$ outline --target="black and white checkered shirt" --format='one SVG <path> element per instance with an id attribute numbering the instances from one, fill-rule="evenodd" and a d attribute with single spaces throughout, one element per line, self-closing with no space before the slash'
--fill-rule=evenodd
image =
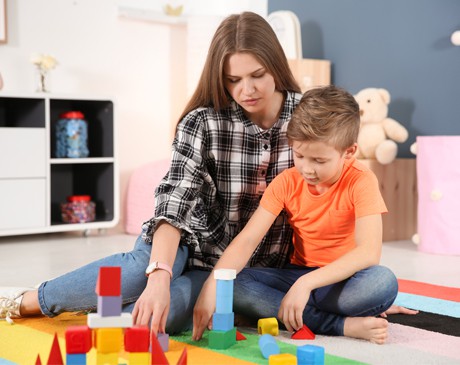
<path id="1" fill-rule="evenodd" d="M 227 108 L 220 112 L 216 112 L 211 108 L 200 108 L 191 112 L 179 123 L 172 148 L 171 168 L 155 191 L 155 216 L 143 225 L 144 238 L 147 242 L 151 242 L 156 223 L 163 219 L 182 230 L 182 243 L 189 245 L 191 254 L 189 263 L 191 267 L 211 269 L 232 240 L 242 229 L 258 206 L 260 199 L 268 184 L 282 171 L 293 166 L 292 153 L 288 145 L 286 134 L 287 124 L 294 109 L 299 102 L 301 94 L 287 92 L 282 112 L 278 121 L 268 130 L 263 130 L 246 118 L 241 107 L 234 102 Z M 285 263 L 292 235 L 286 216 L 283 212 L 277 219 L 249 261 L 249 266 L 267 266 L 280 267 Z"/>

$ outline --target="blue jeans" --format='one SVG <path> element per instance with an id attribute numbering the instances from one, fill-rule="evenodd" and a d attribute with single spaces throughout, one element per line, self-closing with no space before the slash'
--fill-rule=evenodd
<path id="1" fill-rule="evenodd" d="M 95 311 L 97 307 L 97 296 L 95 292 L 96 283 L 100 266 L 120 266 L 122 270 L 122 288 L 123 312 L 132 312 L 135 303 L 146 287 L 147 281 L 145 274 L 145 269 L 149 263 L 152 246 L 145 243 L 140 234 L 132 251 L 125 253 L 115 254 L 91 263 L 59 277 L 41 284 L 38 290 L 39 303 L 43 314 L 49 317 L 53 317 L 64 312 L 87 311 Z M 188 247 L 181 245 L 178 250 L 173 267 L 173 278 L 171 284 L 171 299 L 170 310 L 166 326 L 167 333 L 173 334 L 192 329 L 193 308 L 204 282 L 209 275 L 209 271 L 193 270 L 187 270 Z"/>
<path id="2" fill-rule="evenodd" d="M 381 266 L 373 266 L 356 273 L 345 281 L 316 289 L 311 294 L 303 315 L 303 322 L 316 334 L 343 336 L 345 317 L 377 316 L 389 308 L 395 300 L 398 290 L 398 285 L 396 277 L 388 268 Z M 303 275 L 317 269 L 296 266 L 288 263 L 283 269 L 265 268 L 246 268 L 238 274 L 234 284 L 234 312 L 254 319 L 276 317 L 282 300 L 287 292 L 297 279 Z"/>

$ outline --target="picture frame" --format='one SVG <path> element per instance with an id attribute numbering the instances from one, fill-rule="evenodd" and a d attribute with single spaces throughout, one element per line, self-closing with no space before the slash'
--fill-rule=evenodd
<path id="1" fill-rule="evenodd" d="M 6 4 L 6 0 L 0 0 L 0 44 L 8 42 L 7 41 L 7 21 Z"/>

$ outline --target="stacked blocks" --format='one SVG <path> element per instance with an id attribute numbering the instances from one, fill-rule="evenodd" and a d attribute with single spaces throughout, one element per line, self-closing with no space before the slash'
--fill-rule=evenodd
<path id="1" fill-rule="evenodd" d="M 236 271 L 232 269 L 221 269 L 214 271 L 214 277 L 216 280 L 216 310 L 213 316 L 213 328 L 209 333 L 209 347 L 216 349 L 225 349 L 235 344 L 236 342 L 236 329 L 234 326 L 233 299 L 233 281 L 236 277 Z"/>
<path id="2" fill-rule="evenodd" d="M 297 348 L 297 355 L 298 365 L 324 365 L 325 355 L 323 347 L 311 345 L 305 345 Z"/>
<path id="3" fill-rule="evenodd" d="M 91 350 L 92 346 L 92 336 L 91 329 L 87 326 L 74 326 L 68 327 L 65 333 L 66 345 L 66 365 L 86 365 L 86 354 Z"/>

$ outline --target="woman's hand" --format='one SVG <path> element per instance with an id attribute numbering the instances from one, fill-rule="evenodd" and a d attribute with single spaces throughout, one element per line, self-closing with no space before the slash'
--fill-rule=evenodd
<path id="1" fill-rule="evenodd" d="M 170 306 L 170 285 L 171 279 L 169 273 L 163 270 L 156 270 L 155 272 L 149 275 L 147 285 L 135 305 L 133 312 L 133 323 L 137 325 L 143 325 L 148 326 L 150 319 L 151 321 L 151 331 L 156 334 L 159 332 L 163 333 L 165 332 L 166 322 Z"/>
<path id="2" fill-rule="evenodd" d="M 302 278 L 299 278 L 292 286 L 283 299 L 278 313 L 278 318 L 286 327 L 289 332 L 294 332 L 303 327 L 303 313 L 310 296 L 311 290 L 305 288 L 305 285 L 302 284 Z"/>
<path id="3" fill-rule="evenodd" d="M 193 326 L 192 339 L 196 341 L 200 340 L 206 327 L 211 330 L 212 326 L 212 314 L 214 313 L 216 305 L 216 283 L 214 279 L 210 278 L 204 284 L 201 291 L 194 308 L 193 317 Z"/>

